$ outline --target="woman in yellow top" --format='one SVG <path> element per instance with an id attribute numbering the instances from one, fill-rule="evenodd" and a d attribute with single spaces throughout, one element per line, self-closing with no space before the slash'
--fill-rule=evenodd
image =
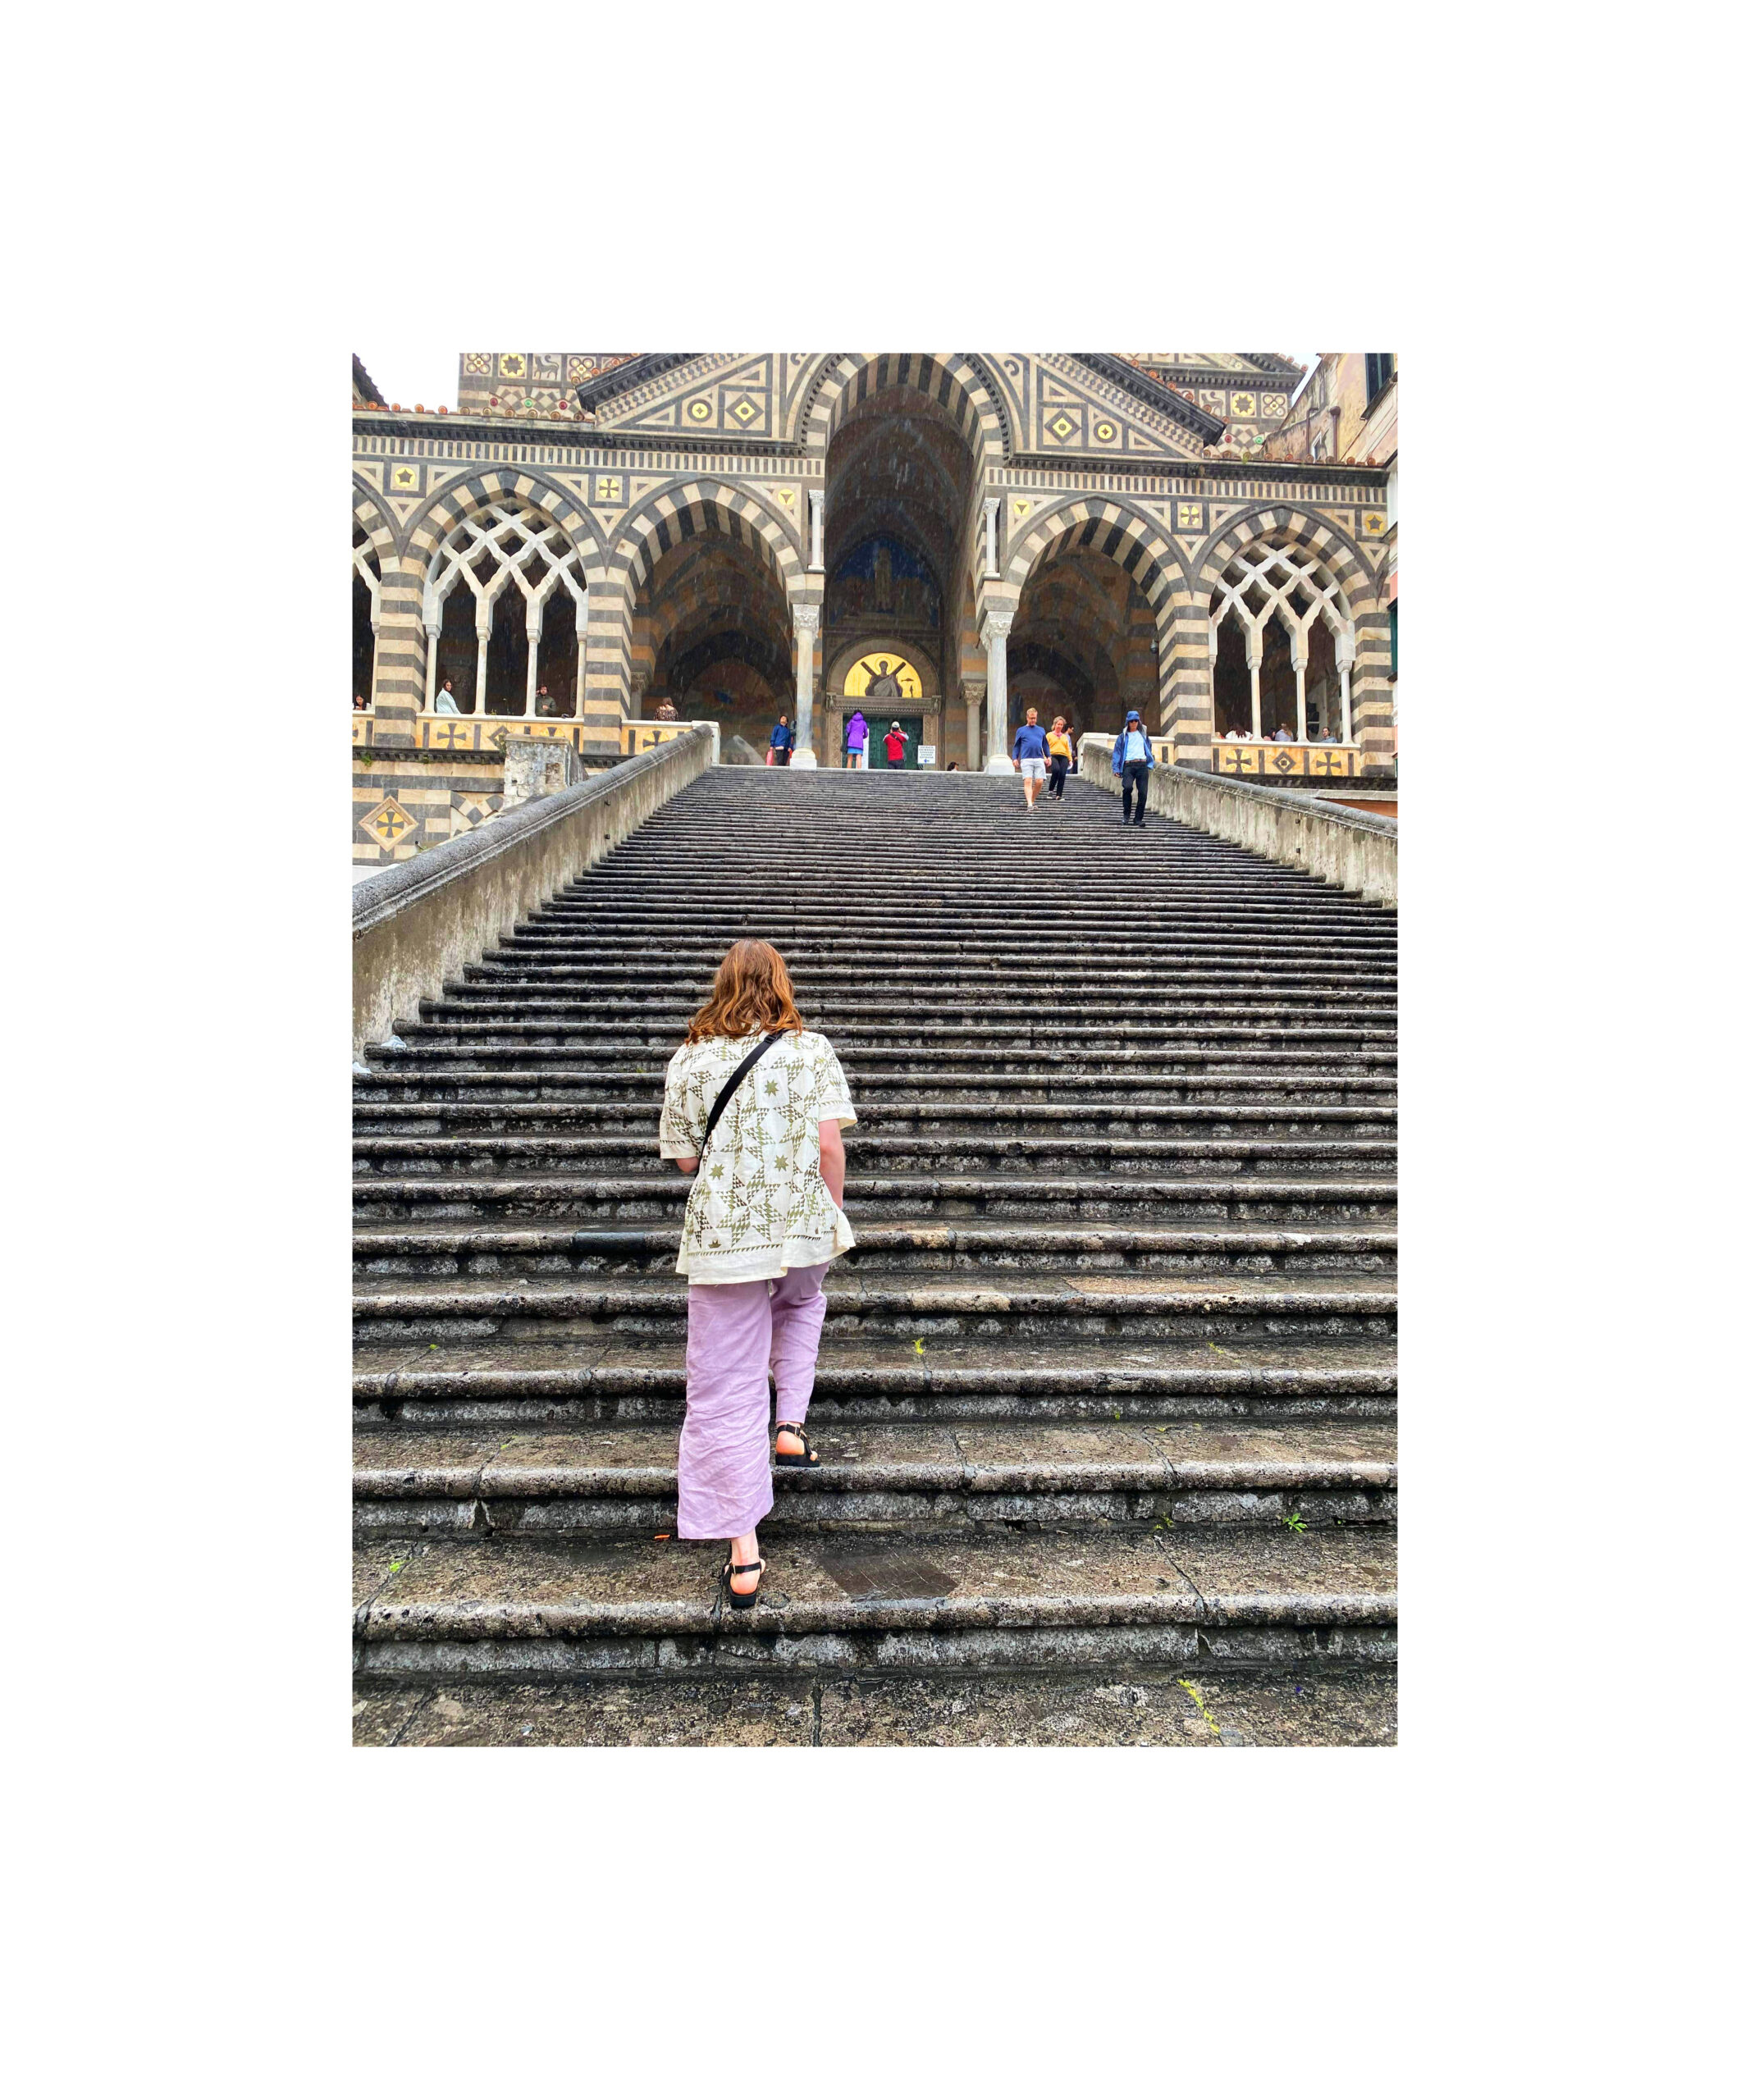
<path id="1" fill-rule="evenodd" d="M 1063 799 L 1065 782 L 1073 752 L 1065 718 L 1060 714 L 1055 718 L 1046 740 L 1049 763 L 1047 794 L 1060 801 Z"/>

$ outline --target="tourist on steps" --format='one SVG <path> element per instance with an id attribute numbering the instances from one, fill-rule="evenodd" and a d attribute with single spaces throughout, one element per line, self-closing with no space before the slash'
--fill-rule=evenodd
<path id="1" fill-rule="evenodd" d="M 864 766 L 865 751 L 870 732 L 868 723 L 859 708 L 855 710 L 846 724 L 844 732 L 845 761 L 848 769 L 862 769 Z"/>
<path id="2" fill-rule="evenodd" d="M 907 733 L 903 732 L 899 723 L 893 720 L 884 739 L 884 747 L 889 768 L 902 767 L 906 745 L 910 741 Z"/>
<path id="3" fill-rule="evenodd" d="M 1115 741 L 1113 756 L 1113 772 L 1122 778 L 1122 823 L 1130 824 L 1134 790 L 1135 806 L 1135 825 L 1139 829 L 1144 827 L 1149 774 L 1155 765 L 1151 743 L 1137 710 L 1128 712 L 1123 729 Z"/>
<path id="4" fill-rule="evenodd" d="M 1037 709 L 1028 708 L 1024 723 L 1016 731 L 1012 755 L 1018 764 L 1022 778 L 1026 809 L 1030 811 L 1044 782 L 1046 769 L 1047 743 L 1046 733 L 1038 723 Z"/>
<path id="5" fill-rule="evenodd" d="M 770 735 L 769 764 L 779 766 L 789 765 L 794 741 L 794 733 L 789 724 L 787 714 L 781 714 Z"/>
<path id="6" fill-rule="evenodd" d="M 814 1468 L 820 1461 L 803 1431 L 826 1307 L 822 1285 L 829 1262 L 856 1244 L 843 1207 L 845 1161 L 841 1129 L 857 1121 L 838 1060 L 825 1037 L 805 1028 L 783 958 L 767 942 L 738 940 L 718 968 L 712 991 L 667 1068 L 658 1143 L 661 1156 L 697 1179 L 688 1202 L 676 1271 L 688 1278 L 685 1418 L 679 1445 L 679 1536 L 729 1541 L 724 1573 L 735 1610 L 752 1606 L 764 1569 L 756 1527 L 773 1506 L 772 1468 Z M 778 1393 L 775 1454 L 767 1449 L 768 1369 Z"/>
<path id="7" fill-rule="evenodd" d="M 1048 797 L 1062 801 L 1066 780 L 1073 754 L 1065 718 L 1060 714 L 1055 718 L 1046 739 L 1049 773 L 1047 791 Z"/>

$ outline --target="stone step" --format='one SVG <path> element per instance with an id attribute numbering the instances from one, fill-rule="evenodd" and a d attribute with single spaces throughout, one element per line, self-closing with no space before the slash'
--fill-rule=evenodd
<path id="1" fill-rule="evenodd" d="M 1135 1101 L 1086 1102 L 992 1101 L 961 1102 L 871 1099 L 866 1095 L 857 1101 L 858 1136 L 887 1135 L 1044 1134 L 1067 1137 L 1331 1137 L 1391 1139 L 1397 1128 L 1395 1102 L 1357 1106 L 1298 1103 L 1183 1103 Z M 355 1115 L 354 1136 L 478 1139 L 538 1138 L 557 1141 L 562 1133 L 636 1135 L 655 1142 L 660 1122 L 661 1091 L 647 1082 L 643 1100 L 571 1102 L 530 1112 L 492 1104 L 432 1104 L 430 1130 L 410 1128 L 417 1116 L 400 1116 L 393 1130 L 365 1132 Z"/>
<path id="2" fill-rule="evenodd" d="M 838 1264 L 828 1273 L 825 1337 L 895 1336 L 925 1341 L 980 1335 L 1047 1340 L 1387 1336 L 1396 1330 L 1396 1291 L 1391 1279 L 1341 1271 L 1315 1279 L 1250 1274 L 1220 1278 L 1140 1277 L 1081 1271 L 961 1278 L 848 1272 Z M 586 1344 L 605 1335 L 683 1338 L 687 1326 L 688 1280 L 656 1275 L 588 1281 L 512 1273 L 487 1277 L 368 1280 L 357 1286 L 353 1306 L 354 1337 L 385 1346 L 432 1340 L 569 1338 Z"/>
<path id="3" fill-rule="evenodd" d="M 957 1052 L 952 1064 L 933 1061 L 921 1070 L 909 1052 L 840 1050 L 841 1061 L 856 1102 L 900 1090 L 922 1098 L 955 1098 L 970 1090 L 1003 1101 L 1085 1093 L 1108 1102 L 1144 1087 L 1156 1098 L 1270 1101 L 1396 1095 L 1396 1053 L 1388 1050 L 1236 1051 L 1217 1057 L 1173 1053 L 1116 1057 L 1058 1051 L 1013 1053 Z M 354 1078 L 354 1102 L 367 1112 L 377 1103 L 455 1102 L 459 1081 L 472 1101 L 483 1107 L 527 1097 L 551 1102 L 618 1098 L 630 1089 L 660 1102 L 666 1060 L 640 1050 L 617 1052 L 642 1061 L 610 1063 L 604 1055 L 573 1068 L 478 1073 L 462 1070 L 372 1068 Z"/>
<path id="4" fill-rule="evenodd" d="M 754 1747 L 1158 1747 L 1215 1749 L 1391 1746 L 1397 1738 L 1395 1668 L 1304 1661 L 1294 1669 L 1213 1666 L 1206 1656 L 1193 1665 L 1067 1673 L 979 1670 L 889 1675 L 762 1671 L 751 1677 L 718 1671 L 691 1682 L 673 1673 L 650 1681 L 634 1676 L 527 1683 L 373 1681 L 354 1690 L 354 1744 L 364 1747 L 745 1746 Z"/>
<path id="5" fill-rule="evenodd" d="M 1242 1164 L 1264 1171 L 1315 1169 L 1336 1175 L 1390 1167 L 1396 1160 L 1396 1139 L 1357 1135 L 1126 1137 L 980 1131 L 963 1134 L 871 1133 L 860 1124 L 844 1134 L 851 1170 L 861 1176 L 899 1173 L 951 1174 L 1050 1173 L 1067 1176 L 1119 1176 L 1172 1171 L 1203 1176 Z M 359 1177 L 576 1173 L 590 1176 L 660 1171 L 654 1134 L 477 1135 L 450 1137 L 356 1136 L 352 1148 Z"/>
<path id="6" fill-rule="evenodd" d="M 1281 1337 L 1216 1340 L 1066 1337 L 1047 1346 L 1018 1340 L 861 1336 L 827 1338 L 820 1354 L 810 1418 L 817 1434 L 838 1422 L 1125 1421 L 1273 1423 L 1394 1420 L 1397 1380 L 1390 1340 Z M 684 1411 L 684 1347 L 679 1343 L 605 1335 L 591 1340 L 458 1340 L 354 1345 L 354 1419 L 403 1427 L 678 1422 Z"/>
<path id="7" fill-rule="evenodd" d="M 863 1227 L 857 1246 L 834 1269 L 865 1278 L 903 1274 L 1028 1276 L 1040 1269 L 1120 1274 L 1387 1274 L 1395 1269 L 1398 1235 L 1391 1229 L 1219 1230 L 1199 1231 L 1143 1226 L 1105 1230 L 1013 1222 L 983 1229 L 908 1222 Z M 361 1276 L 500 1276 L 509 1271 L 535 1277 L 659 1271 L 672 1276 L 681 1238 L 679 1226 L 628 1229 L 529 1226 L 506 1229 L 414 1221 L 394 1227 L 359 1227 L 354 1235 L 354 1272 Z"/>
<path id="8" fill-rule="evenodd" d="M 1072 1007 L 1076 1033 L 1093 1033 L 1102 1023 L 1199 1018 L 1250 1022 L 1332 1012 L 1389 1016 L 1395 1011 L 1396 989 L 1327 988 L 1268 985 L 1268 997 L 1198 993 L 1164 980 L 1155 985 L 1077 999 Z M 645 1023 L 666 1019 L 682 1033 L 709 987 L 688 999 L 635 990 L 622 993 L 606 982 L 599 967 L 547 966 L 523 969 L 484 963 L 467 967 L 467 981 L 502 988 L 526 984 L 550 994 L 569 981 L 588 986 L 587 1012 L 603 1022 L 624 1016 Z M 944 985 L 930 997 L 931 1017 L 940 1026 L 1028 1027 L 1039 1019 L 1039 998 L 1002 997 Z M 829 1034 L 838 1028 L 879 1027 L 889 1015 L 893 988 L 876 984 L 860 993 L 829 992 L 809 1002 L 809 1023 Z"/>
<path id="9" fill-rule="evenodd" d="M 1174 1180 L 1136 1175 L 1121 1182 L 1048 1176 L 848 1175 L 845 1206 L 856 1221 L 874 1223 L 905 1217 L 956 1221 L 980 1217 L 1068 1221 L 1161 1222 L 1163 1206 L 1181 1221 L 1335 1224 L 1396 1219 L 1396 1184 L 1387 1176 L 1246 1175 L 1236 1171 L 1224 1178 Z M 354 1216 L 360 1220 L 417 1215 L 458 1218 L 564 1217 L 582 1221 L 679 1220 L 684 1212 L 690 1185 L 677 1172 L 616 1176 L 382 1176 L 354 1182 Z"/>
<path id="10" fill-rule="evenodd" d="M 1364 965 L 1350 958 L 1310 961 L 1304 956 L 1243 962 L 1232 958 L 1163 956 L 1144 966 L 1128 952 L 1122 963 L 1066 960 L 1035 947 L 1026 958 L 942 958 L 930 965 L 867 956 L 848 942 L 833 963 L 804 966 L 785 956 L 802 1003 L 900 986 L 984 997 L 992 990 L 1017 993 L 1033 984 L 1056 993 L 1085 989 L 1104 1001 L 1168 986 L 1291 988 L 1338 986 L 1396 988 L 1396 970 L 1391 964 Z M 485 949 L 480 961 L 488 971 L 514 968 L 535 973 L 553 968 L 587 973 L 603 992 L 622 995 L 634 988 L 696 1002 L 709 988 L 723 951 L 704 953 L 692 965 L 631 961 L 596 943 L 522 936 Z"/>
<path id="11" fill-rule="evenodd" d="M 965 1085 L 902 1088 L 898 1080 L 861 1080 L 852 1087 L 861 1129 L 871 1130 L 1001 1125 L 1012 1118 L 1069 1132 L 1156 1134 L 1170 1129 L 1200 1129 L 1218 1136 L 1243 1128 L 1264 1134 L 1351 1130 L 1357 1135 L 1388 1134 L 1396 1129 L 1396 1093 L 1390 1080 L 1364 1079 L 1347 1084 L 1264 1089 L 1249 1081 L 1224 1089 L 1150 1084 L 1136 1100 L 1115 1098 L 1109 1082 L 1095 1090 L 1089 1082 L 994 1087 L 967 1074 Z M 523 1132 L 658 1128 L 662 1094 L 658 1077 L 628 1071 L 580 1098 L 569 1097 L 537 1102 L 425 1099 L 415 1095 L 381 1094 L 363 1082 L 354 1096 L 354 1130 L 359 1135 L 453 1135 L 486 1130 Z"/>
<path id="12" fill-rule="evenodd" d="M 761 1532 L 857 1528 L 951 1531 L 989 1527 L 1252 1525 L 1336 1527 L 1393 1522 L 1396 1514 L 1396 1430 L 1391 1424 L 1307 1424 L 1286 1428 L 1128 1425 L 1106 1422 L 1053 1426 L 903 1424 L 889 1427 L 836 1427 L 813 1438 L 824 1463 L 811 1472 L 774 1468 L 774 1505 Z M 353 1487 L 356 1537 L 648 1536 L 676 1527 L 676 1430 L 653 1423 L 561 1431 L 363 1430 L 354 1436 Z"/>
<path id="13" fill-rule="evenodd" d="M 1120 1061 L 1129 1051 L 1157 1057 L 1172 1050 L 1216 1060 L 1246 1049 L 1317 1046 L 1325 1060 L 1351 1052 L 1373 1057 L 1394 1057 L 1395 1025 L 1391 1017 L 1368 1017 L 1359 1025 L 1303 1020 L 1296 1025 L 1200 1025 L 1015 1024 L 987 1028 L 944 1027 L 893 1016 L 881 1032 L 880 1046 L 888 1052 L 909 1051 L 913 1061 L 997 1050 L 1026 1069 L 1041 1061 L 1044 1053 L 1079 1045 L 1086 1063 Z M 665 1066 L 682 1039 L 681 1025 L 660 1020 L 645 1026 L 623 1020 L 600 1024 L 578 1023 L 566 1029 L 564 1043 L 542 1048 L 522 1043 L 498 1048 L 422 1044 L 415 1031 L 400 1049 L 382 1044 L 367 1046 L 372 1069 L 494 1071 L 505 1066 L 534 1071 L 566 1067 L 564 1061 L 636 1055 Z M 857 1037 L 834 1031 L 832 1039 L 843 1061 L 857 1057 L 865 1046 Z"/>
<path id="14" fill-rule="evenodd" d="M 1069 970 L 1092 982 L 1113 971 L 1135 979 L 1179 966 L 1232 970 L 1282 967 L 1291 970 L 1357 970 L 1390 973 L 1396 961 L 1396 940 L 1341 932 L 1291 939 L 1158 931 L 1127 939 L 1110 959 L 1081 946 L 1067 954 L 1043 948 L 1035 937 L 1021 947 L 971 939 L 915 935 L 885 941 L 841 933 L 828 942 L 793 937 L 785 959 L 797 980 L 830 981 L 852 971 L 948 970 L 1022 978 Z M 646 929 L 622 929 L 605 937 L 600 929 L 551 924 L 538 918 L 519 923 L 514 934 L 488 952 L 602 960 L 622 977 L 693 979 L 713 971 L 733 932 L 725 926 L 723 938 L 670 940 L 652 952 Z"/>
<path id="15" fill-rule="evenodd" d="M 1384 1663 L 1396 1655 L 1396 1541 L 1379 1527 L 1302 1532 L 1226 1525 L 1144 1533 L 1065 1529 L 993 1536 L 980 1532 L 877 1539 L 797 1532 L 763 1545 L 769 1564 L 757 1607 L 736 1614 L 723 1602 L 721 1542 L 644 1540 L 423 1539 L 370 1542 L 355 1553 L 354 1668 L 362 1680 L 551 1679 L 624 1672 L 686 1675 L 816 1669 L 907 1673 L 959 1668 L 1110 1669 L 1114 1664 L 1303 1666 L 1327 1661 Z"/>

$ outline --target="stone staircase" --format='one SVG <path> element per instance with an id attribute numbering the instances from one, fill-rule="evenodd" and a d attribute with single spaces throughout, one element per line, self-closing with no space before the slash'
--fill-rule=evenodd
<path id="1" fill-rule="evenodd" d="M 704 776 L 423 1009 L 355 1082 L 356 1737 L 361 1742 L 1292 1742 L 1391 1741 L 1395 1616 L 1396 915 L 1202 834 L 1158 819 L 1138 833 L 1089 783 L 1027 815 L 1013 779 L 717 769 Z M 856 1252 L 834 1267 L 811 1427 L 827 1462 L 818 1474 L 780 1476 L 760 1609 L 731 1623 L 715 1581 L 721 1547 L 672 1537 L 686 1294 L 672 1267 L 688 1185 L 655 1150 L 663 1071 L 730 939 L 765 936 L 787 956 L 805 1015 L 838 1049 L 861 1120 L 846 1135 Z"/>

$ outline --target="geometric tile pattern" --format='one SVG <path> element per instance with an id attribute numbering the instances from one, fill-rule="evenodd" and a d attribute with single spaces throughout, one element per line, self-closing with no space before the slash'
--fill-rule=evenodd
<path id="1" fill-rule="evenodd" d="M 1346 748 L 1268 743 L 1230 743 L 1218 739 L 1214 742 L 1215 769 L 1219 774 L 1263 778 L 1353 777 L 1359 771 L 1360 754 Z"/>

